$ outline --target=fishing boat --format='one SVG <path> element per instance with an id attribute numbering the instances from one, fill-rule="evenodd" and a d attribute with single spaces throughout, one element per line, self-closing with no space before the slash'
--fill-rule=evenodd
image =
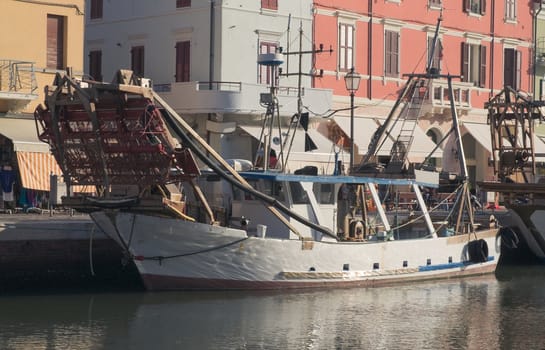
<path id="1" fill-rule="evenodd" d="M 38 107 L 35 114 L 40 139 L 48 143 L 63 172 L 68 190 L 63 204 L 89 213 L 96 225 L 117 242 L 135 264 L 148 290 L 207 289 L 275 289 L 371 286 L 493 273 L 499 258 L 499 240 L 496 227 L 476 227 L 467 189 L 467 172 L 464 161 L 451 211 L 441 224 L 433 223 L 420 187 L 439 187 L 439 172 L 416 168 L 407 162 L 411 135 L 399 135 L 388 166 L 382 167 L 375 163 L 372 153 L 348 174 L 318 174 L 316 167 L 305 167 L 289 174 L 282 165 L 290 150 L 283 148 L 276 164 L 271 164 L 267 141 L 260 143 L 264 150 L 260 169 L 254 162 L 239 159 L 226 160 L 208 144 L 157 94 L 130 71 L 119 71 L 113 84 L 78 80 L 68 75 L 57 75 L 55 82 L 47 88 L 45 106 Z M 450 88 L 452 77 L 429 68 L 425 73 L 409 75 L 407 84 L 395 106 L 403 108 L 389 116 L 388 122 L 378 129 L 371 148 L 376 150 L 385 137 L 392 137 L 388 130 L 394 120 L 402 120 L 405 132 L 416 127 L 417 115 L 414 105 L 432 79 L 447 79 Z M 401 187 L 413 192 L 418 208 L 417 215 L 408 209 L 401 225 L 394 226 L 379 190 L 385 187 Z M 272 130 L 277 107 L 274 88 L 270 89 L 264 127 Z M 70 185 L 95 185 L 96 196 L 88 196 L 70 192 Z M 452 104 L 453 129 L 463 160 L 463 153 L 455 109 Z M 280 56 L 273 54 L 262 59 L 276 65 Z M 303 128 L 302 116 L 299 112 L 296 127 Z"/>
<path id="2" fill-rule="evenodd" d="M 486 181 L 479 183 L 480 188 L 487 191 L 497 193 L 505 206 L 508 210 L 504 213 L 497 213 L 496 216 L 502 227 L 500 233 L 502 237 L 502 251 L 506 260 L 514 263 L 545 263 L 545 184 L 543 175 L 538 172 L 538 163 L 543 161 L 544 154 L 536 153 L 536 142 L 541 142 L 535 135 L 535 122 L 544 120 L 542 109 L 545 105 L 543 101 L 535 101 L 522 91 L 515 90 L 509 86 L 505 86 L 503 90 L 488 101 L 486 105 L 491 133 L 493 162 L 496 181 Z"/>

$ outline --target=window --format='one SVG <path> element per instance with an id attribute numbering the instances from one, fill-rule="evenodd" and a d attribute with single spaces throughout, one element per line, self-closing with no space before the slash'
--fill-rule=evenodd
<path id="1" fill-rule="evenodd" d="M 52 15 L 47 15 L 47 43 L 46 64 L 47 68 L 58 69 L 64 69 L 65 67 L 64 57 L 65 53 L 64 40 L 64 17 L 60 16 Z"/>
<path id="2" fill-rule="evenodd" d="M 435 48 L 433 48 L 433 45 L 434 37 L 428 37 L 428 61 L 426 62 L 430 63 L 430 58 L 432 54 L 432 48 L 433 50 L 433 58 L 431 61 L 431 66 L 428 68 L 435 68 L 439 73 L 441 69 L 441 64 L 443 56 L 443 48 L 441 40 L 439 38 L 437 41 Z"/>
<path id="3" fill-rule="evenodd" d="M 144 46 L 134 46 L 131 50 L 131 68 L 134 74 L 140 77 L 144 77 L 144 61 L 145 53 Z"/>
<path id="4" fill-rule="evenodd" d="M 274 68 L 270 66 L 260 65 L 259 72 L 258 83 L 263 84 L 271 85 L 273 77 L 273 70 Z M 278 45 L 276 43 L 266 42 L 260 42 L 260 54 L 271 53 L 275 53 L 277 49 Z"/>
<path id="5" fill-rule="evenodd" d="M 176 8 L 190 7 L 191 5 L 191 0 L 176 0 Z"/>
<path id="6" fill-rule="evenodd" d="M 395 31 L 386 30 L 385 33 L 385 76 L 394 77 L 398 77 L 399 73 L 399 33 Z"/>
<path id="7" fill-rule="evenodd" d="M 95 51 L 90 51 L 89 56 L 89 74 L 93 80 L 98 81 L 102 81 L 102 51 L 100 50 L 93 50 Z"/>
<path id="8" fill-rule="evenodd" d="M 471 82 L 480 87 L 484 87 L 486 78 L 486 46 L 466 43 L 462 43 L 462 67 L 461 71 L 462 75 L 462 81 L 467 82 Z"/>
<path id="9" fill-rule="evenodd" d="M 510 21 L 516 20 L 517 15 L 516 10 L 516 0 L 505 0 L 505 19 L 508 20 L 512 20 Z"/>
<path id="10" fill-rule="evenodd" d="M 429 0 L 429 6 L 432 7 L 437 8 L 442 6 L 442 0 Z"/>
<path id="11" fill-rule="evenodd" d="M 90 19 L 99 19 L 103 17 L 103 0 L 91 0 L 90 3 Z"/>
<path id="12" fill-rule="evenodd" d="M 520 89 L 521 71 L 521 52 L 515 49 L 510 48 L 506 48 L 504 51 L 504 85 L 510 86 L 516 90 Z"/>
<path id="13" fill-rule="evenodd" d="M 261 6 L 263 9 L 276 10 L 278 9 L 278 0 L 261 0 Z"/>
<path id="14" fill-rule="evenodd" d="M 176 49 L 176 53 L 175 82 L 186 82 L 190 81 L 190 41 L 183 41 L 181 42 L 177 42 L 175 47 Z"/>
<path id="15" fill-rule="evenodd" d="M 353 54 L 354 32 L 354 26 L 341 23 L 339 26 L 339 69 L 342 70 L 347 71 L 353 67 Z"/>
<path id="16" fill-rule="evenodd" d="M 486 0 L 464 0 L 463 5 L 464 3 L 464 11 L 468 13 L 483 15 L 485 14 L 486 6 Z"/>

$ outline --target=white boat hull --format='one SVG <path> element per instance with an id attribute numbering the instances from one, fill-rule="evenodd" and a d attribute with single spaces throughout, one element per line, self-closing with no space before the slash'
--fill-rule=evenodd
<path id="1" fill-rule="evenodd" d="M 129 251 L 148 290 L 198 289 L 266 289 L 361 286 L 373 286 L 405 281 L 424 280 L 493 273 L 500 255 L 500 243 L 495 230 L 482 231 L 478 237 L 486 241 L 489 251 L 486 261 L 481 263 L 471 263 L 468 254 L 468 235 L 438 238 L 375 242 L 323 242 L 255 237 L 248 237 L 245 231 L 241 230 L 146 215 L 118 212 L 109 216 L 102 212 L 96 212 L 91 215 L 93 219 L 104 231 Z"/>

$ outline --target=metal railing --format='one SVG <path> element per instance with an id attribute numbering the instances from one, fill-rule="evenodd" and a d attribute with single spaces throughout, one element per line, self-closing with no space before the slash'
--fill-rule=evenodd
<path id="1" fill-rule="evenodd" d="M 15 60 L 5 59 L 0 59 L 0 93 L 3 92 L 17 93 L 32 94 L 37 90 L 37 83 L 35 75 L 34 66 L 33 62 Z"/>

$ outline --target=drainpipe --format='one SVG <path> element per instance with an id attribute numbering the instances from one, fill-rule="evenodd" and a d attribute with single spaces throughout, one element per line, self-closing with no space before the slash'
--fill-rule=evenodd
<path id="1" fill-rule="evenodd" d="M 533 21 L 534 19 L 533 28 L 533 53 L 532 66 L 533 64 L 532 71 L 532 88 L 533 100 L 536 101 L 536 77 L 537 71 L 536 67 L 537 57 L 537 19 L 542 9 L 542 3 L 543 2 L 539 1 L 539 7 L 536 12 L 535 8 L 536 4 L 534 0 L 534 16 Z"/>
<path id="2" fill-rule="evenodd" d="M 490 79 L 490 94 L 489 98 L 492 98 L 494 95 L 494 66 L 495 38 L 495 25 L 494 21 L 495 11 L 495 1 L 491 1 L 491 16 L 490 27 L 491 37 L 490 62 L 490 75 L 489 73 Z"/>
<path id="3" fill-rule="evenodd" d="M 210 9 L 209 40 L 210 44 L 209 49 L 209 79 L 208 77 L 209 85 L 209 91 L 212 91 L 213 86 L 214 72 L 214 55 L 215 23 L 215 15 L 214 10 L 215 4 L 215 0 L 210 0 Z M 206 140 L 209 145 L 210 143 L 210 133 L 209 129 L 206 132 Z M 208 112 L 208 116 L 207 120 L 212 120 L 212 114 Z"/>
<path id="4" fill-rule="evenodd" d="M 367 91 L 368 99 L 371 100 L 372 98 L 372 47 L 373 19 L 373 0 L 368 0 L 369 25 L 368 32 L 368 68 L 367 66 L 369 76 L 368 83 L 368 87 Z"/>

